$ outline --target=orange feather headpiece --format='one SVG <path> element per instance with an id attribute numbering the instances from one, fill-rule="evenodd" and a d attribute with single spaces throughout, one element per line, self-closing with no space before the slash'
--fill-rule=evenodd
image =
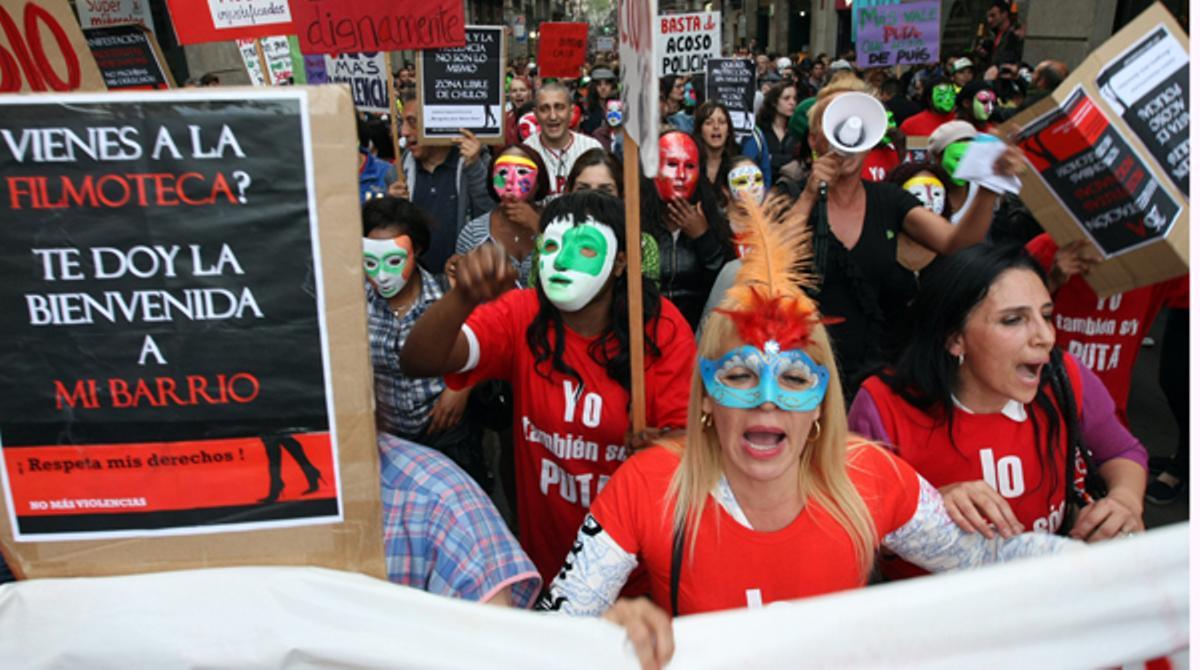
<path id="1" fill-rule="evenodd" d="M 718 310 L 732 320 L 742 340 L 765 351 L 767 342 L 774 341 L 781 351 L 806 347 L 814 327 L 822 321 L 815 303 L 805 292 L 804 288 L 813 284 L 814 278 L 804 269 L 811 260 L 809 227 L 799 221 L 770 219 L 757 204 L 750 202 L 732 216 L 736 243 L 745 249 L 735 281 Z"/>

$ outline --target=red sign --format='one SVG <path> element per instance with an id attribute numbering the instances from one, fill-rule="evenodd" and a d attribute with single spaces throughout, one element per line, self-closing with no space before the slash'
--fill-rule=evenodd
<path id="1" fill-rule="evenodd" d="M 242 39 L 253 39 L 270 36 L 291 34 L 295 32 L 288 0 L 168 0 L 168 5 L 176 34 L 181 45 Z"/>
<path id="2" fill-rule="evenodd" d="M 324 54 L 460 47 L 466 44 L 463 0 L 291 0 L 295 29 L 302 52 L 308 54 Z"/>
<path id="3" fill-rule="evenodd" d="M 578 78 L 586 59 L 588 23 L 541 23 L 539 30 L 538 73 L 541 77 Z"/>

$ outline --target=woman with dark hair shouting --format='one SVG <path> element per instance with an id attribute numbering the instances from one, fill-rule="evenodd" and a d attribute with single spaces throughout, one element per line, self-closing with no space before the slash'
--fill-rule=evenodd
<path id="1" fill-rule="evenodd" d="M 1146 485 L 1147 452 L 1116 417 L 1114 401 L 1100 380 L 1071 356 L 1054 347 L 1053 305 L 1041 267 L 1019 248 L 978 245 L 941 260 L 924 283 L 913 306 L 913 332 L 894 366 L 865 381 L 849 412 L 850 429 L 888 445 L 942 492 L 949 514 L 964 531 L 1008 537 L 1023 530 L 1057 533 L 1092 541 L 1143 530 L 1142 501 Z M 884 562 L 885 573 L 897 578 L 924 573 L 899 561 Z"/>
<path id="2" fill-rule="evenodd" d="M 406 373 L 413 376 L 445 376 L 448 386 L 459 389 L 491 378 L 512 383 L 520 542 L 547 582 L 554 577 L 590 504 L 627 455 L 630 390 L 629 321 L 626 281 L 624 208 L 621 201 L 602 193 L 592 191 L 567 194 L 549 204 L 542 214 L 537 287 L 514 291 L 515 271 L 499 248 L 486 243 L 459 260 L 456 285 L 417 322 L 399 358 Z M 682 427 L 686 420 L 688 385 L 695 352 L 691 331 L 677 309 L 658 296 L 652 282 L 643 282 L 643 314 L 646 343 L 645 373 L 648 425 L 661 429 Z"/>

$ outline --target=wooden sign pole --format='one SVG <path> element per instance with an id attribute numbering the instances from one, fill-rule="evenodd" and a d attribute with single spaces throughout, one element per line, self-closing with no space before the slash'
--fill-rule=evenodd
<path id="1" fill-rule="evenodd" d="M 389 50 L 385 55 L 386 62 L 390 125 L 394 156 L 394 163 L 396 167 L 397 181 L 403 185 L 405 181 L 405 175 L 403 169 L 401 148 L 400 147 L 398 126 L 397 95 L 394 78 L 392 55 Z"/>
<path id="2" fill-rule="evenodd" d="M 269 87 L 273 85 L 273 79 L 270 72 L 261 40 L 262 39 L 256 38 L 254 44 L 258 62 L 262 72 L 264 85 Z"/>
<path id="3" fill-rule="evenodd" d="M 624 190 L 627 262 L 625 271 L 627 276 L 630 364 L 631 368 L 630 385 L 631 401 L 630 408 L 631 430 L 635 435 L 646 429 L 646 404 L 644 370 L 644 339 L 640 209 L 640 190 L 638 145 L 629 132 L 625 131 L 623 154 L 624 158 L 623 175 Z"/>

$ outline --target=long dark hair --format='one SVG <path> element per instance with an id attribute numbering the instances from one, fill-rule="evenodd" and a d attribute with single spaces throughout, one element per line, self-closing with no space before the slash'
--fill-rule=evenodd
<path id="1" fill-rule="evenodd" d="M 629 392 L 630 388 L 630 366 L 627 272 L 614 278 L 612 286 L 612 300 L 608 323 L 600 335 L 589 346 L 588 352 L 591 359 L 606 370 L 608 376 Z M 562 358 L 565 347 L 565 328 L 561 313 L 547 297 L 539 282 L 536 288 L 540 309 L 526 331 L 526 341 L 535 358 L 535 371 L 549 381 L 552 374 L 542 365 L 548 361 L 550 369 L 573 379 L 582 386 L 582 377 Z M 588 190 L 565 194 L 547 205 L 541 216 L 541 227 L 543 231 L 549 223 L 559 218 L 572 217 L 577 225 L 589 217 L 611 229 L 617 241 L 617 252 L 626 250 L 624 206 L 621 200 L 600 192 Z M 653 281 L 642 281 L 643 323 L 646 331 L 645 346 L 648 358 L 658 358 L 662 354 L 655 334 L 659 333 L 660 297 Z"/>
<path id="2" fill-rule="evenodd" d="M 1037 275 L 1043 284 L 1047 283 L 1045 272 L 1020 246 L 984 244 L 972 246 L 945 258 L 941 264 L 933 268 L 914 301 L 908 342 L 891 369 L 880 374 L 880 378 L 905 401 L 937 420 L 945 422 L 952 446 L 956 447 L 953 428 L 954 406 L 952 393 L 958 374 L 957 362 L 944 346 L 956 334 L 962 331 L 972 310 L 984 300 L 992 286 L 1005 271 L 1026 270 Z M 1070 527 L 1070 505 L 1084 503 L 1074 485 L 1076 461 L 1081 459 L 1094 482 L 1095 471 L 1088 451 L 1079 443 L 1078 404 L 1067 373 L 1062 353 L 1057 347 L 1052 347 L 1049 364 L 1043 367 L 1041 384 L 1033 401 L 1048 419 L 1048 426 L 1040 427 L 1037 412 L 1029 412 L 1042 466 L 1052 477 L 1051 491 L 1058 486 L 1058 477 L 1064 477 L 1068 510 L 1058 534 L 1065 534 Z M 1067 442 L 1064 473 L 1054 468 L 1056 446 L 1065 427 Z"/>
<path id="3" fill-rule="evenodd" d="M 703 138 L 703 125 L 713 115 L 719 113 L 723 115 L 726 121 L 728 130 L 726 140 L 722 149 L 722 157 L 721 166 L 715 184 L 719 186 L 723 181 L 729 169 L 731 160 L 741 154 L 734 136 L 734 130 L 731 117 L 726 107 L 721 103 L 714 101 L 706 101 L 697 108 L 695 115 L 695 123 L 692 135 L 698 147 L 702 166 L 707 162 L 707 153 Z M 707 171 L 702 168 L 701 178 L 707 180 Z"/>
<path id="4" fill-rule="evenodd" d="M 768 90 L 764 97 L 762 105 L 756 117 L 756 125 L 765 132 L 769 131 L 772 127 L 777 114 L 777 108 L 779 100 L 783 93 L 788 87 L 798 91 L 794 82 L 783 82 L 774 86 Z"/>

